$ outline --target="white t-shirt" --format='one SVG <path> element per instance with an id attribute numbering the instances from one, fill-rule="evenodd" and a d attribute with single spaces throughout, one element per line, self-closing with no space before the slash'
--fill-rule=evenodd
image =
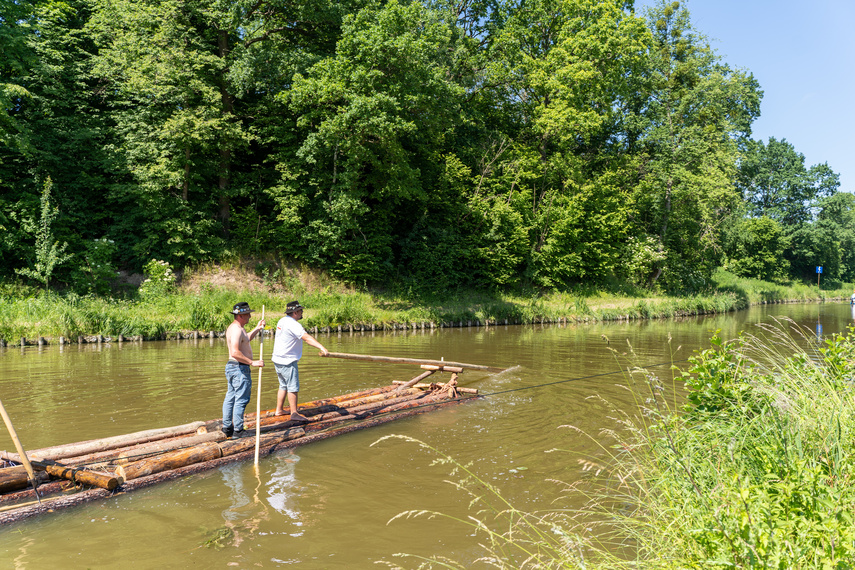
<path id="1" fill-rule="evenodd" d="M 306 332 L 304 328 L 300 325 L 298 321 L 287 315 L 278 321 L 276 329 L 272 359 L 275 364 L 290 364 L 300 359 L 302 355 L 303 344 L 302 337 Z"/>

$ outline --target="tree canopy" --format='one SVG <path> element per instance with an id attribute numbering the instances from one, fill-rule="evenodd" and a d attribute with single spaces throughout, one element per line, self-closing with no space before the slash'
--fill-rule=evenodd
<path id="1" fill-rule="evenodd" d="M 750 71 L 729 67 L 693 26 L 689 11 L 680 2 L 663 2 L 641 16 L 627 0 L 510 0 L 451 2 L 444 0 L 310 0 L 213 2 L 158 0 L 0 0 L 0 276 L 31 275 L 34 261 L 52 244 L 68 244 L 50 267 L 50 282 L 90 291 L 94 261 L 137 271 L 157 258 L 180 268 L 229 255 L 275 253 L 359 285 L 390 284 L 428 292 L 460 287 L 505 288 L 525 285 L 552 289 L 623 282 L 675 292 L 698 290 L 717 266 L 770 280 L 806 276 L 812 264 L 825 265 L 830 278 L 855 278 L 851 231 L 854 201 L 838 193 L 839 179 L 827 164 L 809 166 L 787 140 L 752 141 L 751 124 L 759 114 L 762 91 Z M 44 209 L 46 183 L 51 188 L 49 216 Z"/>

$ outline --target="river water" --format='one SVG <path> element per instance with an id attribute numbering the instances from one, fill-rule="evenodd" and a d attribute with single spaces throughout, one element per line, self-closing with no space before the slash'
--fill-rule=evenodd
<path id="1" fill-rule="evenodd" d="M 447 482 L 459 480 L 449 464 L 435 464 L 436 453 L 408 440 L 383 436 L 398 435 L 416 439 L 465 464 L 517 508 L 528 511 L 576 506 L 553 480 L 572 482 L 584 477 L 602 455 L 600 430 L 612 428 L 616 411 L 635 415 L 639 396 L 628 388 L 627 366 L 643 366 L 670 386 L 672 379 L 671 364 L 686 367 L 685 359 L 708 346 L 712 330 L 732 339 L 741 331 L 758 332 L 757 323 L 788 317 L 804 327 L 808 336 L 836 334 L 854 322 L 849 304 L 760 306 L 727 315 L 640 322 L 464 328 L 424 331 L 331 334 L 319 338 L 330 351 L 448 360 L 508 367 L 504 373 L 491 375 L 468 371 L 461 376 L 461 385 L 478 388 L 484 398 L 262 457 L 257 471 L 250 460 L 0 528 L 0 567 L 135 568 L 373 568 L 384 559 L 416 568 L 419 560 L 394 558 L 395 553 L 444 556 L 467 564 L 483 554 L 472 529 L 454 520 L 477 514 L 469 508 L 470 497 Z M 30 449 L 218 418 L 224 393 L 225 342 L 220 338 L 161 342 L 33 347 L 0 349 L 0 396 L 25 447 Z M 421 371 L 417 367 L 320 358 L 307 346 L 301 364 L 301 402 L 411 379 Z M 275 406 L 276 378 L 271 365 L 262 372 L 262 408 Z M 444 516 L 392 519 L 404 511 L 433 510 Z M 5 429 L 0 428 L 0 449 L 15 449 Z M 253 396 L 247 411 L 255 411 L 257 369 L 253 369 Z M 269 340 L 263 347 L 267 356 L 273 345 Z"/>

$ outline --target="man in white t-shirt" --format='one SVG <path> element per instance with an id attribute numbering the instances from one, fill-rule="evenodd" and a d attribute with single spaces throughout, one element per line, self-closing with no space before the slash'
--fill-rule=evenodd
<path id="1" fill-rule="evenodd" d="M 286 310 L 286 316 L 279 320 L 276 328 L 272 360 L 278 376 L 279 386 L 275 415 L 279 416 L 287 414 L 283 408 L 287 395 L 291 420 L 308 421 L 306 417 L 298 413 L 297 408 L 299 387 L 298 362 L 302 355 L 303 341 L 319 349 L 322 355 L 328 354 L 327 349 L 303 328 L 298 321 L 302 319 L 303 308 L 297 300 L 287 303 Z"/>

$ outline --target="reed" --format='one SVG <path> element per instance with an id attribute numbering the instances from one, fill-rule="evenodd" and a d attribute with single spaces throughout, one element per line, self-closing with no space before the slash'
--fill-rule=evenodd
<path id="1" fill-rule="evenodd" d="M 471 528 L 484 555 L 474 562 L 497 568 L 772 568 L 850 568 L 855 555 L 855 460 L 849 452 L 855 443 L 855 339 L 841 334 L 818 343 L 812 333 L 785 319 L 729 342 L 716 335 L 711 340 L 712 347 L 692 359 L 688 370 L 675 372 L 667 383 L 644 369 L 636 368 L 627 376 L 628 386 L 637 397 L 637 414 L 614 412 L 615 426 L 592 438 L 601 447 L 599 456 L 579 459 L 585 467 L 603 474 L 589 483 L 568 485 L 567 493 L 581 494 L 589 506 L 577 511 L 559 509 L 533 514 L 508 503 L 499 489 L 479 478 L 474 471 L 419 441 L 422 448 L 439 456 L 438 463 L 452 465 L 450 484 L 470 494 L 472 515 L 460 519 L 429 511 L 408 511 L 395 518 L 444 517 Z M 459 562 L 438 556 L 430 559 L 399 555 L 419 563 L 418 567 L 468 568 L 474 561 Z"/>

